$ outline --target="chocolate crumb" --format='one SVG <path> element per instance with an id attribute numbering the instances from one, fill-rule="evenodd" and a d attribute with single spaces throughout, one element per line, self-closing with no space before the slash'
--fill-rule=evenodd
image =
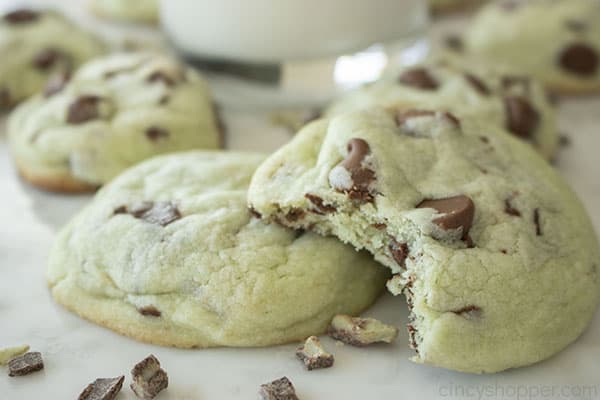
<path id="1" fill-rule="evenodd" d="M 44 365 L 42 357 L 40 352 L 29 352 L 22 355 L 16 357 L 12 359 L 8 362 L 8 375 L 12 377 L 28 375 L 29 374 L 43 369 Z"/>
<path id="2" fill-rule="evenodd" d="M 154 355 L 150 355 L 135 365 L 131 371 L 133 383 L 129 386 L 138 398 L 146 400 L 150 400 L 157 396 L 159 392 L 160 392 L 168 387 L 168 374 L 161 368 L 160 363 Z"/>
<path id="3" fill-rule="evenodd" d="M 142 307 L 137 309 L 140 314 L 144 316 L 160 317 L 163 314 L 154 306 L 151 305 L 149 306 Z"/>
<path id="4" fill-rule="evenodd" d="M 297 358 L 303 362 L 307 370 L 311 370 L 331 367 L 334 363 L 334 357 L 323 348 L 319 339 L 315 336 L 310 336 L 301 347 L 297 348 L 296 354 Z"/>
<path id="5" fill-rule="evenodd" d="M 120 376 L 115 378 L 101 378 L 97 379 L 92 383 L 87 386 L 79 396 L 77 400 L 114 400 L 117 396 L 121 389 L 124 381 L 124 376 Z"/>
<path id="6" fill-rule="evenodd" d="M 511 198 L 507 198 L 506 200 L 505 198 L 505 206 L 504 210 L 506 214 L 513 216 L 520 217 L 521 215 L 520 211 L 512 206 L 511 202 Z"/>
<path id="7" fill-rule="evenodd" d="M 385 230 L 387 228 L 387 224 L 383 223 L 373 223 L 375 224 L 371 224 L 371 226 L 378 230 Z"/>
<path id="8" fill-rule="evenodd" d="M 291 208 L 285 215 L 285 219 L 291 223 L 296 222 L 302 218 L 303 218 L 305 214 L 304 210 L 295 208 Z"/>
<path id="9" fill-rule="evenodd" d="M 249 211 L 252 216 L 256 218 L 260 219 L 262 218 L 262 214 L 257 211 L 252 207 L 249 207 Z"/>
<path id="10" fill-rule="evenodd" d="M 328 335 L 335 339 L 354 346 L 361 347 L 380 342 L 389 343 L 393 342 L 397 336 L 398 332 L 397 328 L 393 326 L 385 324 L 378 320 L 371 318 L 352 317 L 347 315 L 338 314 L 334 317 L 328 330 Z"/>
<path id="11" fill-rule="evenodd" d="M 290 380 L 286 376 L 266 384 L 262 384 L 260 387 L 259 394 L 262 400 L 298 400 L 294 387 Z"/>
<path id="12" fill-rule="evenodd" d="M 317 210 L 316 209 L 317 214 L 321 214 L 321 215 L 334 212 L 338 209 L 333 205 L 329 204 L 324 204 L 324 203 L 323 199 L 318 196 L 308 193 L 306 193 L 305 196 L 316 208 Z"/>
<path id="13" fill-rule="evenodd" d="M 537 209 L 534 209 L 533 217 L 533 221 L 535 225 L 536 229 L 536 234 L 537 236 L 541 236 L 542 234 L 540 218 L 540 215 L 539 208 L 535 208 Z"/>

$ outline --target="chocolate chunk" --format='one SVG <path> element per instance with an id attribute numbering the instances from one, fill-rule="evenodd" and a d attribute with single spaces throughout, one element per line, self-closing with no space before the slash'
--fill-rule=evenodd
<path id="1" fill-rule="evenodd" d="M 509 198 L 508 197 L 505 201 L 505 207 L 504 211 L 509 215 L 513 216 L 520 217 L 521 215 L 520 211 L 513 207 L 511 203 L 511 199 Z"/>
<path id="2" fill-rule="evenodd" d="M 74 102 L 69 105 L 67 115 L 67 122 L 71 124 L 79 124 L 96 119 L 100 116 L 99 109 L 100 97 L 91 95 L 84 95 L 77 98 Z"/>
<path id="3" fill-rule="evenodd" d="M 166 129 L 155 126 L 150 126 L 152 127 L 147 128 L 145 132 L 146 137 L 150 140 L 154 142 L 155 142 L 161 139 L 165 139 L 169 137 L 169 133 Z"/>
<path id="4" fill-rule="evenodd" d="M 534 210 L 533 217 L 533 221 L 535 225 L 535 229 L 537 237 L 542 235 L 541 223 L 540 220 L 540 215 L 539 208 L 537 208 Z"/>
<path id="5" fill-rule="evenodd" d="M 460 315 L 468 319 L 479 318 L 482 316 L 482 310 L 479 306 L 470 305 L 459 309 L 450 311 L 455 314 Z"/>
<path id="6" fill-rule="evenodd" d="M 301 347 L 297 348 L 296 354 L 297 358 L 303 362 L 307 370 L 311 370 L 331 367 L 334 363 L 334 357 L 323 348 L 319 339 L 315 336 L 310 336 Z"/>
<path id="7" fill-rule="evenodd" d="M 58 93 L 61 92 L 66 85 L 69 81 L 71 77 L 70 72 L 62 72 L 52 76 L 48 81 L 44 89 L 43 93 L 46 98 Z"/>
<path id="8" fill-rule="evenodd" d="M 489 96 L 491 93 L 490 89 L 487 86 L 483 81 L 476 76 L 470 73 L 465 73 L 465 78 L 473 88 L 481 94 L 485 96 Z"/>
<path id="9" fill-rule="evenodd" d="M 408 247 L 406 243 L 399 243 L 395 240 L 393 238 L 391 242 L 388 247 L 388 248 L 393 258 L 400 267 L 406 270 L 405 261 L 409 252 Z"/>
<path id="10" fill-rule="evenodd" d="M 585 22 L 578 20 L 566 20 L 565 23 L 566 28 L 571 31 L 577 33 L 585 32 L 588 28 L 587 24 Z"/>
<path id="11" fill-rule="evenodd" d="M 262 218 L 262 214 L 257 211 L 252 207 L 249 207 L 249 211 L 253 217 L 260 219 Z"/>
<path id="12" fill-rule="evenodd" d="M 335 206 L 330 204 L 325 204 L 323 200 L 323 199 L 318 196 L 309 193 L 305 193 L 305 198 L 309 200 L 316 208 L 316 213 L 321 215 L 334 212 L 337 210 Z"/>
<path id="13" fill-rule="evenodd" d="M 368 144 L 365 140 L 358 138 L 353 138 L 348 142 L 347 149 L 348 153 L 345 159 L 330 172 L 330 184 L 336 189 L 342 192 L 347 193 L 350 199 L 361 202 L 371 202 L 374 198 L 374 194 L 369 186 L 376 180 L 374 171 L 363 165 L 364 159 L 370 152 L 370 148 Z"/>
<path id="14" fill-rule="evenodd" d="M 58 50 L 51 48 L 46 48 L 37 53 L 34 57 L 32 61 L 33 66 L 38 69 L 44 71 L 49 69 L 53 67 L 58 60 L 62 59 L 66 59 L 66 55 Z"/>
<path id="15" fill-rule="evenodd" d="M 120 376 L 115 378 L 97 378 L 94 382 L 89 384 L 78 397 L 78 400 L 114 400 L 122 388 L 124 380 L 124 376 Z"/>
<path id="16" fill-rule="evenodd" d="M 10 107 L 11 103 L 11 98 L 10 91 L 8 88 L 4 87 L 5 88 L 0 88 L 0 109 Z"/>
<path id="17" fill-rule="evenodd" d="M 19 356 L 15 357 L 8 362 L 8 368 L 9 376 L 13 377 L 18 376 L 23 376 L 43 369 L 44 367 L 43 360 L 40 352 L 29 352 Z"/>
<path id="18" fill-rule="evenodd" d="M 463 240 L 467 237 L 474 217 L 475 206 L 472 200 L 468 196 L 462 195 L 440 199 L 427 199 L 418 204 L 416 208 L 432 208 L 442 215 L 432 221 L 444 230 L 452 230 L 461 228 Z"/>
<path id="19" fill-rule="evenodd" d="M 596 74 L 597 70 L 598 70 L 599 60 L 598 54 L 596 50 L 588 45 L 583 43 L 574 43 L 563 50 L 559 56 L 559 63 L 565 70 L 581 77 L 590 77 Z"/>
<path id="20" fill-rule="evenodd" d="M 181 218 L 181 214 L 175 205 L 171 202 L 160 202 L 142 201 L 129 206 L 121 206 L 116 208 L 113 212 L 115 214 L 129 214 L 138 219 L 144 220 L 147 222 L 160 225 L 164 227 Z"/>
<path id="21" fill-rule="evenodd" d="M 144 316 L 160 317 L 161 316 L 161 312 L 154 306 L 151 305 L 149 306 L 142 307 L 137 309 L 140 314 Z"/>
<path id="22" fill-rule="evenodd" d="M 155 71 L 147 77 L 146 81 L 152 83 L 157 82 L 161 82 L 170 87 L 175 85 L 176 83 L 176 79 L 170 76 L 166 72 L 160 71 Z"/>
<path id="23" fill-rule="evenodd" d="M 159 392 L 160 392 L 168 387 L 168 374 L 160 367 L 160 363 L 154 355 L 149 355 L 148 357 L 136 364 L 131 371 L 133 383 L 130 386 L 133 391 L 138 398 L 146 400 L 150 400 L 157 396 Z"/>
<path id="24" fill-rule="evenodd" d="M 38 12 L 28 9 L 20 9 L 8 13 L 3 16 L 3 19 L 7 22 L 11 24 L 16 24 L 29 23 L 35 21 L 39 18 L 40 14 Z"/>
<path id="25" fill-rule="evenodd" d="M 294 387 L 287 377 L 282 377 L 282 378 L 260 386 L 259 394 L 262 400 L 298 400 Z"/>
<path id="26" fill-rule="evenodd" d="M 285 214 L 285 218 L 287 221 L 292 223 L 297 221 L 304 217 L 305 213 L 304 210 L 296 208 L 292 208 Z"/>
<path id="27" fill-rule="evenodd" d="M 351 345 L 361 347 L 380 342 L 390 343 L 394 341 L 399 331 L 396 327 L 382 323 L 382 322 L 372 318 L 351 317 L 347 315 L 343 315 L 339 314 L 334 317 L 328 330 L 328 335 L 335 339 Z"/>
<path id="28" fill-rule="evenodd" d="M 420 68 L 413 68 L 405 71 L 401 74 L 399 78 L 399 82 L 408 86 L 414 87 L 425 90 L 433 90 L 437 89 L 439 85 L 435 78 L 430 74 L 426 68 L 418 67 Z"/>
<path id="29" fill-rule="evenodd" d="M 445 46 L 450 49 L 456 52 L 462 52 L 464 49 L 464 43 L 462 38 L 458 35 L 449 35 L 445 37 L 444 42 Z"/>
<path id="30" fill-rule="evenodd" d="M 504 98 L 504 103 L 506 115 L 506 126 L 509 131 L 522 138 L 529 138 L 538 127 L 540 120 L 540 116 L 538 112 L 525 97 L 519 96 L 508 96 Z"/>

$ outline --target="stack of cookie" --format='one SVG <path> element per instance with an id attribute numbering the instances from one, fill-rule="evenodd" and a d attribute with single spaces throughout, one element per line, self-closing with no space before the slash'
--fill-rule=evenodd
<path id="1" fill-rule="evenodd" d="M 600 251 L 595 233 L 583 206 L 549 162 L 556 154 L 559 138 L 554 107 L 546 93 L 548 87 L 565 92 L 597 89 L 598 28 L 583 15 L 600 15 L 600 7 L 588 0 L 542 0 L 525 4 L 492 3 L 483 10 L 469 32 L 466 57 L 433 58 L 421 64 L 391 71 L 381 80 L 338 99 L 325 110 L 324 117 L 305 125 L 290 142 L 271 155 L 220 151 L 223 135 L 207 85 L 198 73 L 167 56 L 148 53 L 112 54 L 93 59 L 88 53 L 62 69 L 61 56 L 48 62 L 47 84 L 25 91 L 6 85 L 7 103 L 34 94 L 11 113 L 8 126 L 10 144 L 20 174 L 35 186 L 62 192 L 98 191 L 93 201 L 60 232 L 49 259 L 48 280 L 55 300 L 85 318 L 141 341 L 176 347 L 263 346 L 298 341 L 325 332 L 334 318 L 334 337 L 344 339 L 341 326 L 352 325 L 352 318 L 370 306 L 385 288 L 395 295 L 405 294 L 410 312 L 408 328 L 414 361 L 466 372 L 493 372 L 531 364 L 551 356 L 576 339 L 587 326 L 600 300 Z M 565 32 L 577 36 L 539 47 L 541 52 L 559 61 L 549 66 L 522 51 L 516 36 L 531 48 L 555 31 L 534 32 L 525 27 L 542 12 L 552 21 L 565 19 Z M 22 10 L 5 16 L 2 28 L 15 35 L 53 15 Z M 334 362 L 312 337 L 300 353 L 305 364 L 313 366 L 312 353 L 325 354 L 328 367 Z M 510 35 L 486 35 L 479 26 L 505 23 Z M 61 47 L 63 43 L 37 45 L 33 52 Z M 391 341 L 396 331 L 391 327 L 385 341 Z M 502 66 L 514 56 L 514 65 Z"/>

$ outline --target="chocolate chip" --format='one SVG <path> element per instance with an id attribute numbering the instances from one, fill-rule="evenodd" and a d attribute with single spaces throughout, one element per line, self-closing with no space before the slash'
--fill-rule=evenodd
<path id="1" fill-rule="evenodd" d="M 257 211 L 252 207 L 249 207 L 249 211 L 253 217 L 260 219 L 262 218 L 262 214 Z"/>
<path id="2" fill-rule="evenodd" d="M 78 400 L 114 400 L 117 396 L 121 389 L 124 381 L 124 376 L 120 376 L 115 378 L 100 378 L 89 384 L 78 397 Z"/>
<path id="3" fill-rule="evenodd" d="M 563 50 L 559 56 L 559 63 L 565 70 L 579 76 L 588 77 L 595 75 L 598 69 L 599 59 L 597 51 L 588 45 L 583 43 L 574 43 Z"/>
<path id="4" fill-rule="evenodd" d="M 116 208 L 113 212 L 115 214 L 130 214 L 135 218 L 144 220 L 147 222 L 160 225 L 164 227 L 181 218 L 181 214 L 175 205 L 171 202 L 160 202 L 142 201 L 129 206 L 121 206 Z"/>
<path id="5" fill-rule="evenodd" d="M 262 384 L 260 387 L 259 394 L 262 400 L 298 400 L 294 387 L 290 380 L 286 376 L 266 384 Z"/>
<path id="6" fill-rule="evenodd" d="M 7 22 L 11 24 L 16 24 L 29 23 L 37 20 L 40 16 L 38 12 L 28 9 L 20 9 L 8 13 L 3 16 L 3 19 Z"/>
<path id="7" fill-rule="evenodd" d="M 485 136 L 480 136 L 479 138 L 483 143 L 488 144 L 489 144 L 489 138 Z"/>
<path id="8" fill-rule="evenodd" d="M 11 99 L 10 90 L 5 87 L 0 89 L 0 109 L 10 107 L 11 103 Z"/>
<path id="9" fill-rule="evenodd" d="M 457 52 L 462 52 L 464 49 L 464 43 L 461 37 L 457 35 L 449 35 L 445 37 L 444 42 L 445 46 L 450 49 Z"/>
<path id="10" fill-rule="evenodd" d="M 101 98 L 97 96 L 89 95 L 84 95 L 79 97 L 69 105 L 67 113 L 67 122 L 71 124 L 81 124 L 98 118 L 100 114 L 98 109 Z"/>
<path id="11" fill-rule="evenodd" d="M 578 20 L 566 20 L 565 23 L 566 28 L 571 31 L 577 33 L 585 32 L 588 28 L 587 24 L 585 22 Z"/>
<path id="12" fill-rule="evenodd" d="M 395 261 L 401 268 L 406 269 L 405 261 L 409 252 L 407 243 L 399 243 L 393 239 L 388 246 L 388 248 L 392 256 Z"/>
<path id="13" fill-rule="evenodd" d="M 353 138 L 348 142 L 347 147 L 348 154 L 344 160 L 335 168 L 330 172 L 330 184 L 336 189 L 342 192 L 347 193 L 350 199 L 361 202 L 371 202 L 374 198 L 374 194 L 370 188 L 371 184 L 376 180 L 374 171 L 364 166 L 363 162 L 365 158 L 370 152 L 370 148 L 368 144 L 365 140 L 358 138 Z M 343 177 L 338 177 L 337 174 L 344 175 Z M 349 181 L 346 173 L 350 174 Z M 345 171 L 341 173 L 340 168 Z"/>
<path id="14" fill-rule="evenodd" d="M 458 128 L 460 128 L 461 124 L 460 120 L 453 114 L 449 112 L 444 112 L 443 111 L 442 116 L 449 121 Z"/>
<path id="15" fill-rule="evenodd" d="M 71 78 L 70 72 L 62 72 L 52 76 L 48 81 L 46 85 L 43 93 L 46 98 L 58 93 L 62 91 Z"/>
<path id="16" fill-rule="evenodd" d="M 505 249 L 500 249 L 500 252 L 504 254 L 506 254 L 509 252 Z"/>
<path id="17" fill-rule="evenodd" d="M 481 94 L 485 96 L 489 96 L 491 93 L 490 89 L 487 86 L 483 81 L 476 76 L 470 73 L 465 73 L 465 78 L 474 89 Z"/>
<path id="18" fill-rule="evenodd" d="M 408 86 L 414 87 L 425 90 L 433 90 L 437 89 L 439 85 L 435 78 L 429 73 L 427 69 L 420 67 L 418 68 L 413 68 L 405 71 L 401 74 L 399 78 L 399 82 Z"/>
<path id="19" fill-rule="evenodd" d="M 37 53 L 34 57 L 32 61 L 32 65 L 36 68 L 43 71 L 47 70 L 53 67 L 57 61 L 62 59 L 66 59 L 65 54 L 56 49 L 50 48 L 46 48 Z"/>
<path id="20" fill-rule="evenodd" d="M 150 400 L 157 396 L 159 392 L 160 392 L 168 387 L 168 374 L 161 368 L 160 363 L 154 355 L 150 355 L 135 365 L 131 371 L 133 383 L 129 385 L 138 398 L 146 400 Z"/>
<path id="21" fill-rule="evenodd" d="M 385 230 L 387 228 L 387 224 L 383 223 L 375 223 L 371 225 L 371 226 L 378 230 Z"/>
<path id="22" fill-rule="evenodd" d="M 533 217 L 533 221 L 535 225 L 535 229 L 536 233 L 537 236 L 541 236 L 542 234 L 539 208 L 535 208 L 537 209 L 534 209 Z"/>
<path id="23" fill-rule="evenodd" d="M 540 116 L 538 112 L 527 99 L 521 96 L 508 96 L 504 98 L 504 103 L 506 115 L 506 126 L 509 131 L 522 138 L 529 138 L 538 127 L 540 120 Z"/>
<path id="24" fill-rule="evenodd" d="M 479 306 L 470 305 L 459 309 L 450 311 L 453 313 L 464 317 L 469 319 L 476 318 L 480 318 L 482 315 L 482 310 Z"/>
<path id="25" fill-rule="evenodd" d="M 160 317 L 163 314 L 154 306 L 151 305 L 149 306 L 142 307 L 137 309 L 140 314 L 144 316 Z"/>
<path id="26" fill-rule="evenodd" d="M 308 193 L 306 195 L 305 193 L 305 198 L 309 200 L 316 208 L 316 212 L 321 215 L 334 212 L 338 209 L 333 205 L 329 204 L 324 204 L 324 203 L 323 199 L 318 196 Z"/>
<path id="27" fill-rule="evenodd" d="M 468 196 L 462 195 L 440 199 L 427 199 L 418 204 L 416 208 L 432 208 L 442 215 L 433 220 L 434 223 L 444 230 L 452 230 L 461 228 L 463 241 L 467 237 L 473 221 L 475 208 L 473 201 Z"/>
<path id="28" fill-rule="evenodd" d="M 145 132 L 146 137 L 150 140 L 154 142 L 155 142 L 161 139 L 165 139 L 169 137 L 169 133 L 166 129 L 155 126 L 150 126 L 152 127 L 147 128 Z"/>
<path id="29" fill-rule="evenodd" d="M 505 208 L 504 210 L 506 214 L 513 216 L 520 217 L 521 215 L 520 211 L 513 207 L 511 203 L 511 199 L 509 198 L 508 197 L 505 201 Z"/>
<path id="30" fill-rule="evenodd" d="M 297 208 L 292 208 L 285 214 L 285 218 L 287 221 L 292 223 L 297 221 L 304 217 L 305 213 L 304 210 Z"/>
<path id="31" fill-rule="evenodd" d="M 155 71 L 147 77 L 147 82 L 153 83 L 156 82 L 162 82 L 166 85 L 169 86 L 173 86 L 176 84 L 176 80 L 163 71 Z"/>
<path id="32" fill-rule="evenodd" d="M 40 352 L 29 352 L 19 356 L 15 357 L 8 362 L 8 373 L 11 377 L 28 375 L 29 374 L 43 369 L 44 367 L 43 360 Z"/>

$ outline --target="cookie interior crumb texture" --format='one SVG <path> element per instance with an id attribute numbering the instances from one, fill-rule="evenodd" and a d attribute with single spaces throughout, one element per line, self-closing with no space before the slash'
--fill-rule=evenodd
<path id="1" fill-rule="evenodd" d="M 399 111 L 374 108 L 312 122 L 263 163 L 254 175 L 249 191 L 249 204 L 265 220 L 297 229 L 306 229 L 328 236 L 333 235 L 359 249 L 367 249 L 380 262 L 389 267 L 394 275 L 387 285 L 393 294 L 405 293 L 410 310 L 409 331 L 411 345 L 416 351 L 413 361 L 468 372 L 493 372 L 534 363 L 555 354 L 577 338 L 589 323 L 600 298 L 600 278 L 595 266 L 600 255 L 596 234 L 580 202 L 560 175 L 530 148 L 512 136 L 476 116 L 458 118 L 440 110 Z"/>

